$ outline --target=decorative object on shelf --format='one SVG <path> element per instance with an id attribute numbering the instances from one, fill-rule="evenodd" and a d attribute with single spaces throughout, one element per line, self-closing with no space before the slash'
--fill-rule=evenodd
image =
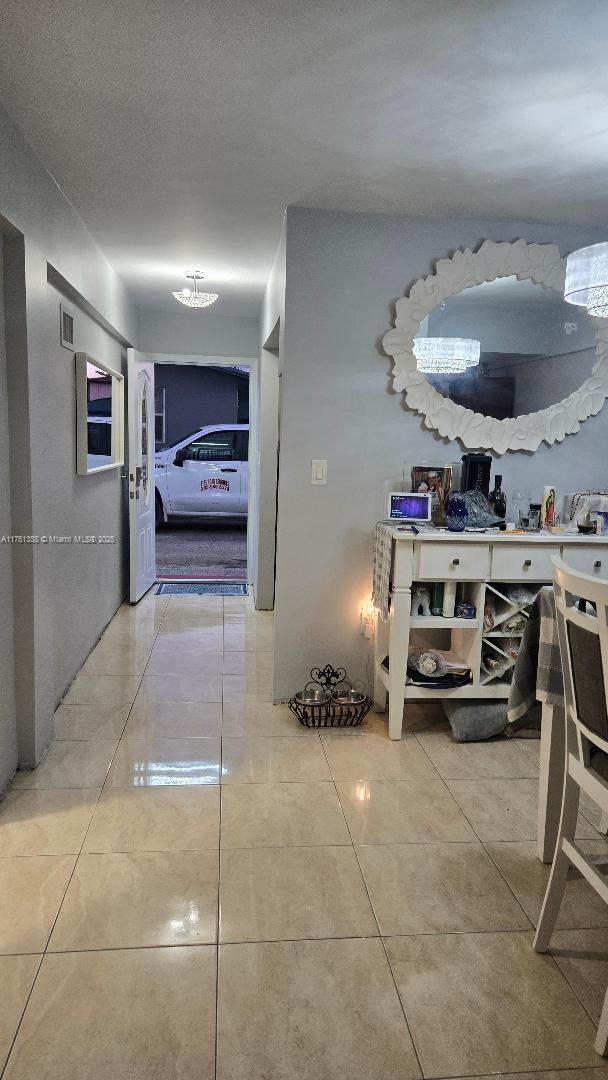
<path id="1" fill-rule="evenodd" d="M 578 523 L 577 528 L 578 528 L 578 532 L 584 535 L 591 535 L 597 533 L 597 522 L 595 518 L 594 520 L 588 512 Z"/>
<path id="2" fill-rule="evenodd" d="M 178 302 L 188 307 L 196 309 L 203 309 L 209 307 L 215 303 L 219 297 L 218 294 L 200 291 L 198 289 L 198 282 L 204 279 L 204 274 L 200 271 L 190 271 L 185 274 L 186 278 L 194 282 L 194 290 L 186 288 L 180 291 L 176 291 L 172 294 Z"/>
<path id="3" fill-rule="evenodd" d="M 456 606 L 455 611 L 456 617 L 471 620 L 475 619 L 476 611 L 475 605 L 465 601 L 460 601 Z"/>
<path id="4" fill-rule="evenodd" d="M 549 485 L 544 488 L 541 502 L 540 525 L 547 528 L 551 527 L 555 522 L 555 502 L 556 494 L 554 485 Z"/>
<path id="5" fill-rule="evenodd" d="M 585 307 L 590 315 L 601 318 L 608 318 L 608 243 L 604 242 L 579 249 L 573 252 L 567 257 L 564 290 L 564 299 L 573 305 Z"/>
<path id="6" fill-rule="evenodd" d="M 444 583 L 442 582 L 435 582 L 431 587 L 431 616 L 441 617 L 443 613 Z"/>
<path id="7" fill-rule="evenodd" d="M 288 705 L 302 726 L 310 728 L 359 726 L 373 704 L 366 694 L 354 688 L 348 679 L 344 668 L 336 669 L 328 664 L 322 668 L 316 667 L 311 670 L 311 679 L 304 689 L 296 694 L 289 700 Z"/>
<path id="8" fill-rule="evenodd" d="M 500 455 L 509 450 L 536 450 L 543 441 L 550 445 L 579 430 L 581 422 L 600 411 L 608 395 L 608 327 L 600 324 L 596 331 L 596 362 L 591 375 L 569 396 L 537 412 L 500 419 L 480 413 L 457 403 L 437 390 L 418 368 L 414 348 L 414 341 L 425 318 L 447 298 L 477 285 L 509 277 L 539 285 L 563 295 L 566 267 L 557 245 L 528 243 L 521 238 L 513 243 L 497 243 L 487 239 L 475 253 L 470 249 L 456 251 L 452 257 L 438 260 L 434 273 L 418 280 L 409 291 L 409 295 L 397 300 L 395 327 L 385 334 L 383 340 L 384 349 L 393 359 L 393 390 L 404 393 L 408 406 L 422 415 L 428 428 L 437 430 L 443 438 L 459 439 L 467 449 L 492 449 Z M 605 283 L 593 282 L 594 287 Z"/>
<path id="9" fill-rule="evenodd" d="M 529 528 L 532 532 L 538 530 L 540 526 L 541 504 L 530 503 L 529 513 L 528 518 Z"/>
<path id="10" fill-rule="evenodd" d="M 431 607 L 431 586 L 415 583 L 412 588 L 411 613 L 415 616 L 429 616 L 432 614 Z"/>
<path id="11" fill-rule="evenodd" d="M 455 613 L 456 587 L 457 583 L 453 580 L 447 580 L 444 584 L 442 615 L 445 618 L 453 618 Z"/>
<path id="12" fill-rule="evenodd" d="M 462 456 L 462 470 L 461 491 L 467 491 L 474 490 L 481 491 L 486 497 L 489 493 L 492 459 L 490 455 L 479 453 L 468 453 Z"/>
<path id="13" fill-rule="evenodd" d="M 412 487 L 412 492 L 423 494 L 431 493 L 431 516 L 433 524 L 441 526 L 445 524 L 445 515 L 447 503 L 450 494 L 452 482 L 452 466 L 433 466 L 426 464 L 412 467 L 411 475 Z"/>
<path id="14" fill-rule="evenodd" d="M 435 374 L 463 373 L 469 368 L 474 367 L 479 364 L 481 347 L 479 341 L 473 339 L 433 337 L 420 337 L 413 340 L 413 351 L 416 358 L 418 370 L 424 373 Z"/>
<path id="15" fill-rule="evenodd" d="M 487 595 L 484 606 L 484 611 L 483 626 L 486 631 L 491 631 L 495 625 L 496 609 L 494 600 Z"/>
<path id="16" fill-rule="evenodd" d="M 461 492 L 454 492 L 450 497 L 448 501 L 446 515 L 447 527 L 449 531 L 456 532 L 462 532 L 466 528 L 468 521 L 468 514 L 465 499 Z"/>
<path id="17" fill-rule="evenodd" d="M 472 528 L 490 528 L 501 524 L 501 519 L 494 514 L 490 505 L 484 494 L 478 490 L 471 490 L 463 493 L 464 500 L 467 512 L 467 525 Z"/>
<path id="18" fill-rule="evenodd" d="M 487 499 L 494 514 L 500 519 L 505 520 L 507 507 L 505 494 L 502 489 L 502 475 L 496 473 L 494 488 Z"/>

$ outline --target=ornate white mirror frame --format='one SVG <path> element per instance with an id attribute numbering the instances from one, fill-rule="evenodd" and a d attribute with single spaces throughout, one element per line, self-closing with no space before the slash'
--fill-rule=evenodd
<path id="1" fill-rule="evenodd" d="M 516 276 L 519 281 L 529 279 L 534 283 L 563 294 L 566 264 L 556 244 L 529 244 L 522 238 L 513 243 L 485 241 L 477 252 L 466 249 L 437 262 L 435 273 L 416 281 L 407 296 L 397 300 L 395 328 L 384 334 L 383 347 L 394 360 L 392 376 L 394 391 L 404 391 L 407 405 L 424 416 L 425 426 L 452 440 L 459 439 L 467 449 L 489 449 L 501 454 L 509 450 L 536 450 L 543 440 L 550 445 L 579 430 L 580 423 L 601 410 L 608 395 L 608 325 L 605 319 L 591 319 L 596 328 L 596 362 L 591 376 L 572 394 L 546 409 L 518 417 L 499 420 L 467 409 L 440 394 L 418 369 L 413 350 L 413 341 L 425 317 L 446 298 L 467 288 L 503 277 Z"/>

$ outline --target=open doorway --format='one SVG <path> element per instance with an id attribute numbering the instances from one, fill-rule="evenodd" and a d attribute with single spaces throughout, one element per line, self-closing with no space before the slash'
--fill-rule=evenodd
<path id="1" fill-rule="evenodd" d="M 155 357 L 155 460 L 156 572 L 158 582 L 212 581 L 248 583 L 247 526 L 249 515 L 249 456 L 250 366 L 238 363 L 206 363 L 185 357 L 177 363 Z"/>

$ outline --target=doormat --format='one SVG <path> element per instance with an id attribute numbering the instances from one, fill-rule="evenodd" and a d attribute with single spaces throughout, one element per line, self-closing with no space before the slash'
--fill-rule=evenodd
<path id="1" fill-rule="evenodd" d="M 156 594 L 177 594 L 200 595 L 216 594 L 225 595 L 247 595 L 247 585 L 238 583 L 210 582 L 188 583 L 179 583 L 172 582 L 168 583 L 162 583 L 157 587 Z"/>

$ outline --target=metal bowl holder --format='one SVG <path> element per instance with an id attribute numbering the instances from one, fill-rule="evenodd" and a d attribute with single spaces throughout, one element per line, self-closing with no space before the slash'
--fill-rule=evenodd
<path id="1" fill-rule="evenodd" d="M 366 696 L 362 702 L 351 704 L 339 704 L 331 700 L 323 704 L 300 704 L 294 696 L 288 701 L 288 706 L 303 726 L 310 728 L 339 727 L 355 727 L 361 723 L 371 708 L 372 700 Z M 311 677 L 304 690 L 321 688 L 330 693 L 340 685 L 352 689 L 352 683 L 347 679 L 345 668 L 336 669 L 328 664 L 323 668 L 313 668 L 310 673 Z"/>

